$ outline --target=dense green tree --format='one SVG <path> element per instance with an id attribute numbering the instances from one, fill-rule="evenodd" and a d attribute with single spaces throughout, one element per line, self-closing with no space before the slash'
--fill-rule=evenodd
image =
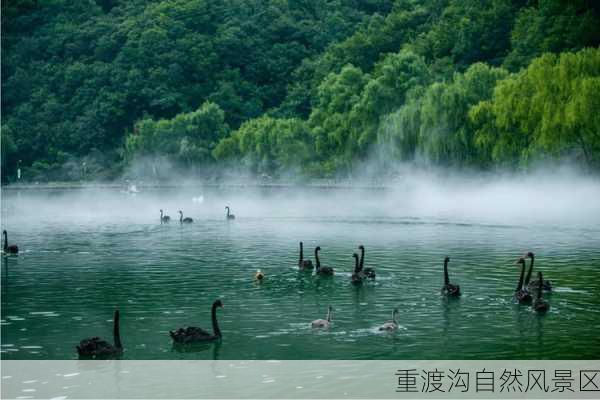
<path id="1" fill-rule="evenodd" d="M 492 168 L 498 165 L 525 167 L 537 159 L 572 159 L 598 169 L 598 104 L 597 47 L 600 43 L 600 7 L 593 0 L 196 0 L 15 0 L 2 2 L 2 181 L 13 180 L 19 159 L 29 179 L 88 179 L 118 176 L 120 168 L 135 159 L 149 155 L 192 168 L 242 160 L 253 172 L 271 174 L 297 168 L 310 175 L 329 176 L 351 172 L 353 167 L 372 156 L 458 166 Z"/>
<path id="2" fill-rule="evenodd" d="M 134 158 L 138 156 L 167 156 L 173 161 L 189 166 L 209 163 L 212 159 L 212 152 L 220 140 L 226 136 L 229 128 L 224 121 L 224 112 L 214 103 L 206 102 L 197 110 L 193 112 L 180 114 L 169 120 L 162 119 L 157 121 L 150 119 L 143 119 L 137 123 L 132 134 L 127 137 L 126 151 L 129 158 Z"/>
<path id="3" fill-rule="evenodd" d="M 599 91 L 600 85 L 600 49 L 585 49 L 576 53 L 546 54 L 534 60 L 529 67 L 517 74 L 499 82 L 491 100 L 476 105 L 470 112 L 471 119 L 477 126 L 477 141 L 484 151 L 488 152 L 496 163 L 512 165 L 518 163 L 525 165 L 535 161 L 550 159 L 572 159 L 579 160 L 591 167 L 597 167 L 600 162 L 600 117 L 596 110 L 600 103 Z"/>
<path id="4" fill-rule="evenodd" d="M 436 82 L 425 88 L 418 86 L 416 90 L 411 92 L 405 105 L 385 119 L 379 130 L 379 144 L 384 145 L 392 145 L 396 147 L 390 153 L 403 159 L 420 159 L 436 164 L 462 166 L 482 166 L 486 163 L 480 156 L 475 145 L 475 130 L 469 119 L 469 111 L 472 106 L 484 100 L 490 99 L 497 82 L 509 75 L 505 70 L 478 63 L 471 66 L 464 74 L 456 73 L 450 82 Z"/>
<path id="5" fill-rule="evenodd" d="M 213 154 L 218 160 L 241 159 L 252 172 L 263 174 L 272 174 L 282 171 L 290 171 L 294 169 L 299 169 L 307 163 L 311 156 L 311 141 L 310 132 L 306 123 L 298 119 L 280 119 L 265 116 L 245 122 L 231 137 L 220 142 Z"/>
<path id="6" fill-rule="evenodd" d="M 588 46 L 600 46 L 600 8 L 596 0 L 537 0 L 519 12 L 515 22 L 515 26 L 511 34 L 511 41 L 512 49 L 504 61 L 504 65 L 511 70 L 517 70 L 528 65 L 531 60 L 545 52 L 560 52 L 566 50 L 576 50 Z"/>

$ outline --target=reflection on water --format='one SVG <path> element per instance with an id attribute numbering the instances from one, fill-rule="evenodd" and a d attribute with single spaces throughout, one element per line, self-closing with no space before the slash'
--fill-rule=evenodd
<path id="1" fill-rule="evenodd" d="M 191 204 L 192 195 L 180 199 L 195 222 L 189 225 L 160 224 L 157 209 L 166 206 L 162 196 L 144 198 L 142 192 L 134 199 L 127 196 L 106 202 L 115 210 L 112 217 L 105 207 L 96 214 L 70 210 L 66 202 L 61 212 L 50 213 L 52 200 L 28 212 L 3 214 L 3 227 L 9 229 L 9 240 L 18 244 L 22 252 L 16 257 L 2 257 L 2 357 L 8 359 L 76 359 L 75 345 L 84 337 L 98 335 L 112 343 L 112 314 L 115 307 L 120 308 L 124 359 L 517 359 L 572 359 L 597 357 L 600 299 L 600 230 L 574 226 L 456 221 L 429 216 L 391 216 L 369 219 L 364 207 L 358 217 L 331 209 L 330 215 L 304 217 L 278 209 L 275 216 L 257 212 L 249 206 L 232 208 L 238 219 L 226 222 L 222 207 L 226 200 L 204 193 L 205 202 Z M 536 252 L 536 268 L 555 284 L 556 291 L 547 297 L 552 307 L 546 316 L 537 316 L 529 307 L 516 305 L 511 298 L 520 271 L 513 263 L 516 257 L 530 249 Z M 215 298 L 221 298 L 226 308 L 217 311 L 223 342 L 181 348 L 173 346 L 168 331 L 189 324 L 211 331 L 210 308 Z M 297 241 L 304 240 L 305 256 L 313 259 L 314 246 L 321 245 L 321 262 L 336 269 L 334 278 L 323 278 L 297 271 Z M 375 267 L 378 278 L 357 288 L 349 283 L 358 244 L 366 245 L 366 264 Z M 441 297 L 443 257 L 450 256 L 450 280 L 460 285 L 463 295 L 458 300 Z M 394 307 L 400 308 L 398 332 L 380 333 L 376 327 L 388 320 Z M 331 329 L 314 331 L 309 322 L 324 317 L 330 304 L 335 311 Z M 260 285 L 252 277 L 258 268 L 267 275 Z M 19 212 L 19 206 L 8 193 L 3 200 Z M 173 215 L 179 204 L 166 204 Z"/>

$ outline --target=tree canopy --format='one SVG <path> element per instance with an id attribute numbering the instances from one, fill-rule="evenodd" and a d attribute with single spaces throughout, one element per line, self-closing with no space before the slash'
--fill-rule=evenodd
<path id="1" fill-rule="evenodd" d="M 600 7 L 593 0 L 295 0 L 83 0 L 16 0 L 2 3 L 2 182 L 14 180 L 18 164 L 31 179 L 83 179 L 116 177 L 129 165 L 144 157 L 161 157 L 184 168 L 241 164 L 253 172 L 272 175 L 291 170 L 315 177 L 350 173 L 357 164 L 372 157 L 448 166 L 482 168 L 527 168 L 535 162 L 569 160 L 594 169 L 600 168 L 599 84 Z"/>

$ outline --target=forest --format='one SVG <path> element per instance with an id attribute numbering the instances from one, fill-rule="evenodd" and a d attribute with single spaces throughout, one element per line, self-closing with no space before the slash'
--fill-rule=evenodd
<path id="1" fill-rule="evenodd" d="M 600 172 L 600 2 L 591 0 L 68 0 L 15 0 L 2 2 L 2 119 L 1 123 L 2 183 L 15 182 L 17 168 L 22 168 L 24 179 L 42 181 L 113 180 L 135 165 L 149 175 L 165 162 L 183 170 L 212 174 L 222 168 L 238 168 L 259 176 L 276 177 L 291 173 L 308 178 L 350 177 L 370 162 L 383 174 L 395 163 L 477 170 L 527 170 L 543 163 L 572 163 L 588 171 Z"/>

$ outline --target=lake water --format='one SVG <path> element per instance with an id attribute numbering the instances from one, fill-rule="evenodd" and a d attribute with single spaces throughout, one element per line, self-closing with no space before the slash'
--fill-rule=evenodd
<path id="1" fill-rule="evenodd" d="M 589 359 L 600 356 L 600 230 L 598 208 L 573 210 L 582 218 L 545 219 L 543 213 L 561 210 L 564 204 L 549 203 L 542 211 L 523 198 L 507 208 L 452 199 L 443 207 L 416 207 L 424 201 L 403 203 L 401 194 L 390 195 L 387 190 L 356 191 L 311 189 L 252 191 L 242 188 L 231 190 L 149 190 L 133 195 L 111 190 L 67 191 L 3 191 L 1 228 L 9 230 L 9 242 L 18 244 L 21 252 L 17 257 L 2 257 L 1 310 L 1 350 L 3 359 L 77 359 L 75 345 L 83 338 L 97 335 L 112 341 L 112 314 L 116 306 L 120 309 L 123 359 Z M 529 306 L 516 305 L 512 297 L 519 273 L 514 259 L 530 250 L 536 253 L 536 269 L 555 284 L 555 292 L 547 296 L 552 308 L 546 315 L 536 315 Z M 210 305 L 219 297 L 226 307 L 217 313 L 224 340 L 220 343 L 182 349 L 173 347 L 168 330 L 190 325 L 211 329 Z M 305 257 L 313 259 L 314 246 L 321 246 L 321 263 L 335 268 L 335 277 L 323 278 L 297 271 L 298 241 L 305 243 Z M 376 267 L 377 279 L 357 288 L 350 284 L 354 253 L 360 243 L 366 245 L 366 265 Z M 443 257 L 449 255 L 451 281 L 460 284 L 463 296 L 451 301 L 441 296 Z M 389 319 L 394 307 L 400 308 L 398 332 L 381 334 L 376 327 Z M 324 332 L 310 328 L 310 321 L 325 317 L 328 305 L 334 308 L 333 326 Z M 192 225 L 180 225 L 176 218 L 180 208 L 196 220 Z M 165 208 L 174 221 L 160 225 L 158 209 Z M 227 222 L 223 208 L 229 204 L 238 218 Z M 266 274 L 265 282 L 258 284 L 252 278 L 258 268 Z M 517 210 L 517 204 L 529 205 L 529 210 Z"/>

